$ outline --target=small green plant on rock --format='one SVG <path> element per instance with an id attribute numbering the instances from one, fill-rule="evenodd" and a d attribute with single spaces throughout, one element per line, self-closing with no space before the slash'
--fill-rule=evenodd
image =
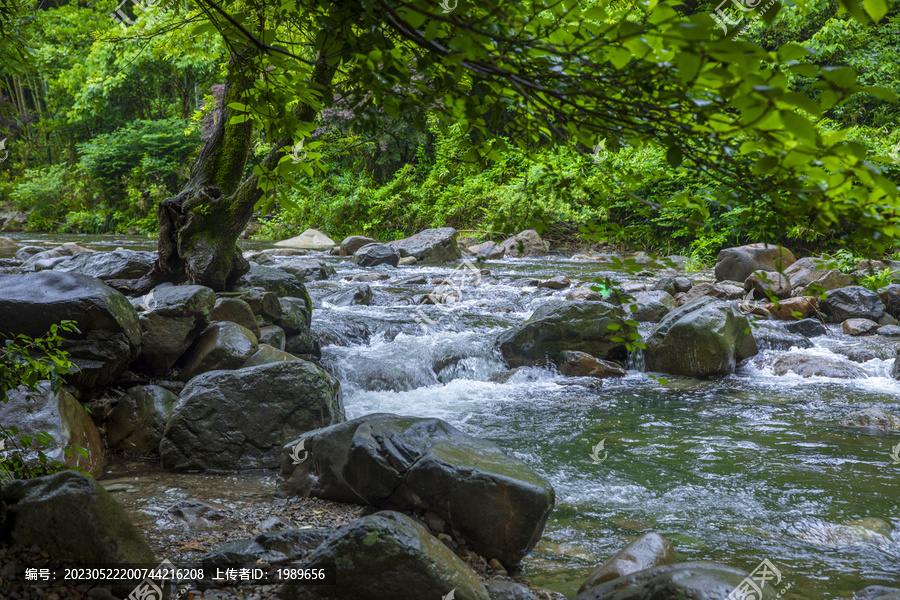
<path id="1" fill-rule="evenodd" d="M 63 321 L 58 325 L 53 325 L 46 336 L 35 339 L 22 335 L 6 339 L 0 347 L 0 399 L 4 404 L 10 401 L 8 391 L 24 388 L 28 401 L 41 392 L 42 383 L 47 382 L 54 393 L 59 392 L 63 384 L 63 377 L 77 368 L 69 359 L 68 354 L 58 347 L 61 339 L 59 332 L 79 332 L 73 321 Z M 42 450 L 55 442 L 51 435 L 42 431 L 33 435 L 20 435 L 17 426 L 0 424 L 0 483 L 11 480 L 37 477 L 68 468 L 65 464 L 49 458 Z M 27 451 L 35 451 L 39 464 L 26 460 Z M 74 447 L 76 451 L 87 457 L 87 450 L 81 447 Z M 66 455 L 71 454 L 71 449 L 65 448 Z"/>
<path id="2" fill-rule="evenodd" d="M 888 268 L 881 271 L 877 271 L 861 277 L 859 282 L 861 286 L 865 287 L 870 290 L 875 291 L 893 283 L 894 273 Z"/>

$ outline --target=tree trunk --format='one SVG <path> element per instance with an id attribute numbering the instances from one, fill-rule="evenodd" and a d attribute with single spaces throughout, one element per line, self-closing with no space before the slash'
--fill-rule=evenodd
<path id="1" fill-rule="evenodd" d="M 258 177 L 254 175 L 241 184 L 252 139 L 252 123 L 228 124 L 235 111 L 227 107 L 230 102 L 242 102 L 242 92 L 251 87 L 257 74 L 252 69 L 252 54 L 247 51 L 232 56 L 222 107 L 217 108 L 215 132 L 204 146 L 192 170 L 190 180 L 179 194 L 160 203 L 157 210 L 159 226 L 159 254 L 152 272 L 137 282 L 133 291 L 143 293 L 164 281 L 204 285 L 218 291 L 228 290 L 249 268 L 249 264 L 243 257 L 237 242 L 263 193 L 258 187 Z M 310 84 L 330 96 L 331 82 L 337 67 L 327 65 L 323 58 L 314 68 Z M 278 140 L 262 165 L 270 169 L 274 168 L 283 154 L 280 149 L 293 143 L 289 137 Z M 311 122 L 317 114 L 317 108 L 302 104 L 295 112 L 301 121 Z"/>

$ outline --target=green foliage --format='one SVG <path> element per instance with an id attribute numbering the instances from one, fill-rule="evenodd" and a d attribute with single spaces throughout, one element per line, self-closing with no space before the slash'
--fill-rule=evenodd
<path id="1" fill-rule="evenodd" d="M 42 394 L 41 385 L 46 383 L 54 393 L 58 393 L 63 384 L 63 377 L 77 368 L 68 360 L 68 354 L 59 348 L 61 338 L 59 332 L 79 332 L 73 321 L 62 321 L 61 325 L 53 325 L 47 335 L 35 339 L 22 335 L 5 340 L 0 350 L 0 401 L 6 403 L 10 401 L 8 392 L 15 389 L 23 389 L 26 393 L 26 401 L 30 401 L 34 394 Z M 53 437 L 45 432 L 39 432 L 33 436 L 19 434 L 19 430 L 14 424 L 0 425 L 0 483 L 14 479 L 32 478 L 66 469 L 66 464 L 48 458 L 43 450 L 55 442 Z M 28 458 L 29 453 L 35 454 L 38 465 Z M 75 447 L 75 451 L 85 454 L 86 449 Z M 71 449 L 66 448 L 67 454 L 71 453 Z"/>
<path id="2" fill-rule="evenodd" d="M 859 285 L 871 290 L 874 291 L 889 285 L 893 283 L 894 277 L 895 274 L 889 269 L 884 269 L 884 270 L 871 273 L 860 278 Z"/>
<path id="3" fill-rule="evenodd" d="M 861 259 L 846 249 L 839 249 L 831 253 L 823 254 L 822 258 L 826 260 L 828 269 L 837 269 L 844 273 L 849 274 L 855 272 Z"/>

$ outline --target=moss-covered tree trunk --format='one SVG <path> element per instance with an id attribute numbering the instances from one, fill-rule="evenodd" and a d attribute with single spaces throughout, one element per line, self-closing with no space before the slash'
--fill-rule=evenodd
<path id="1" fill-rule="evenodd" d="M 204 145 L 191 173 L 190 180 L 179 194 L 160 203 L 157 210 L 159 227 L 158 257 L 153 271 L 136 285 L 136 291 L 144 292 L 163 281 L 204 285 L 218 291 L 229 289 L 249 268 L 236 242 L 252 215 L 256 204 L 262 196 L 256 175 L 242 182 L 253 134 L 252 123 L 228 124 L 235 111 L 227 107 L 229 103 L 243 101 L 242 93 L 251 87 L 257 74 L 253 67 L 253 52 L 248 50 L 232 56 L 223 102 L 217 109 L 214 132 Z M 310 84 L 321 92 L 330 93 L 335 68 L 322 60 L 314 68 Z M 283 154 L 280 149 L 293 143 L 289 137 L 278 140 L 263 162 L 263 167 L 274 168 Z M 318 112 L 313 106 L 301 105 L 295 114 L 302 121 L 311 122 Z"/>

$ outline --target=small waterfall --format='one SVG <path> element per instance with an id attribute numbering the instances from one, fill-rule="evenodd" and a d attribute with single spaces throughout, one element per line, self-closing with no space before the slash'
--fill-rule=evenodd
<path id="1" fill-rule="evenodd" d="M 640 372 L 645 372 L 646 368 L 644 354 L 642 348 L 636 348 L 633 352 L 629 352 L 626 359 L 626 368 L 629 370 L 636 370 Z"/>

